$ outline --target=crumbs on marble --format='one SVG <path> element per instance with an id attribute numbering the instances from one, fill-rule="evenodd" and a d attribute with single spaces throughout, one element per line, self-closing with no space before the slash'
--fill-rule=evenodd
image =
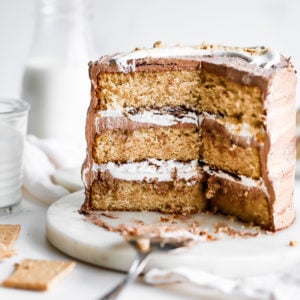
<path id="1" fill-rule="evenodd" d="M 289 246 L 291 247 L 295 247 L 300 245 L 300 242 L 298 241 L 292 240 L 289 242 Z"/>
<path id="2" fill-rule="evenodd" d="M 169 216 L 161 216 L 160 219 L 161 222 L 168 222 L 172 221 L 172 218 Z"/>
<path id="3" fill-rule="evenodd" d="M 107 212 L 101 212 L 101 215 L 111 219 L 118 219 L 119 217 L 111 213 Z"/>
<path id="4" fill-rule="evenodd" d="M 144 221 L 140 220 L 133 220 L 134 223 L 140 225 L 145 225 Z"/>

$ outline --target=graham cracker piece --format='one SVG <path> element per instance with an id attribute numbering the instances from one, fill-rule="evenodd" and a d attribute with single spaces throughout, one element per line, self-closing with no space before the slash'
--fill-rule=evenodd
<path id="1" fill-rule="evenodd" d="M 0 259 L 14 255 L 13 246 L 19 234 L 21 226 L 19 225 L 4 225 L 0 224 Z"/>
<path id="2" fill-rule="evenodd" d="M 2 284 L 5 287 L 17 288 L 22 289 L 41 291 L 48 290 L 51 285 L 59 279 L 67 275 L 75 266 L 75 262 L 57 261 L 38 260 L 30 259 L 25 259 L 19 264 L 15 264 L 15 270 L 12 275 L 5 280 Z"/>

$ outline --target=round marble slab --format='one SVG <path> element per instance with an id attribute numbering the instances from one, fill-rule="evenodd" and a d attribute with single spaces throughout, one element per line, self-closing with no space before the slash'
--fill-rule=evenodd
<path id="1" fill-rule="evenodd" d="M 147 266 L 146 271 L 154 267 L 169 268 L 183 266 L 230 277 L 261 275 L 281 271 L 300 262 L 300 246 L 290 247 L 289 241 L 300 241 L 300 218 L 292 226 L 275 234 L 260 233 L 257 237 L 244 238 L 240 236 L 235 237 L 225 234 L 215 234 L 218 240 L 200 243 L 183 253 L 177 254 L 155 254 Z M 86 262 L 103 267 L 123 271 L 127 271 L 136 253 L 124 240 L 119 233 L 108 231 L 94 224 L 84 216 L 77 212 L 84 200 L 84 192 L 80 191 L 62 198 L 50 206 L 47 213 L 47 237 L 51 244 L 63 252 L 73 257 Z M 128 212 L 113 212 L 115 218 L 104 217 L 106 222 L 114 226 L 118 224 L 130 224 L 138 220 L 150 224 L 158 222 L 162 215 L 158 213 Z M 238 222 L 233 222 L 222 216 L 214 216 L 203 214 L 198 214 L 192 217 L 205 226 L 205 230 L 215 233 L 215 223 L 226 223 L 236 230 L 251 231 Z M 295 199 L 300 198 L 300 184 L 296 182 L 296 192 Z"/>

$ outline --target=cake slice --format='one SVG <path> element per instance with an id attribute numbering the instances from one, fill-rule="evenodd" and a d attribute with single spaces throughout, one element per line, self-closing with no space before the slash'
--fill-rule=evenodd
<path id="1" fill-rule="evenodd" d="M 138 49 L 132 52 L 103 57 L 98 61 L 90 63 L 91 100 L 86 123 L 87 156 L 82 169 L 86 199 L 80 211 L 101 210 L 155 211 L 167 213 L 192 213 L 209 210 L 235 216 L 244 222 L 251 222 L 266 229 L 274 231 L 287 227 L 294 221 L 295 215 L 293 204 L 295 165 L 295 96 L 296 76 L 290 61 L 273 50 L 263 47 L 245 48 L 205 45 L 190 47 L 162 47 L 159 43 L 150 49 Z"/>

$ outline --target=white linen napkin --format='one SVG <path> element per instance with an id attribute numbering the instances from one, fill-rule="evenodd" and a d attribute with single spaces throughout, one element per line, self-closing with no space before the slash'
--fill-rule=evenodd
<path id="1" fill-rule="evenodd" d="M 40 139 L 34 136 L 30 135 L 26 137 L 24 152 L 23 175 L 23 187 L 38 200 L 48 205 L 60 198 L 70 193 L 66 188 L 54 183 L 52 176 L 56 170 L 67 168 L 72 168 L 81 165 L 83 160 L 82 156 L 82 148 L 78 147 L 72 147 L 71 145 L 63 143 L 53 139 Z"/>
<path id="2" fill-rule="evenodd" d="M 277 300 L 300 299 L 300 264 L 292 269 L 286 272 L 278 274 L 261 276 L 250 277 L 241 279 L 230 279 L 197 270 L 187 269 L 189 268 L 179 267 L 167 270 L 153 269 L 147 272 L 144 277 L 144 281 L 148 284 L 157 285 L 184 282 L 188 282 L 196 285 L 202 288 L 215 290 L 227 295 L 245 297 L 250 297 L 251 299 L 266 300 Z"/>

